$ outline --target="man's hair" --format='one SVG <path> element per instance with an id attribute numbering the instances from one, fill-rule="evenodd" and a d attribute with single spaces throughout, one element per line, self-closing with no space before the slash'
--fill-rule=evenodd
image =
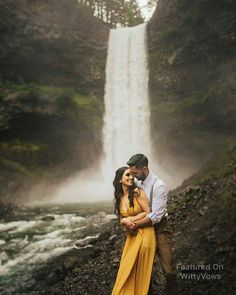
<path id="1" fill-rule="evenodd" d="M 127 163 L 130 166 L 136 166 L 138 168 L 148 167 L 148 159 L 145 155 L 141 154 L 136 154 L 132 156 Z"/>

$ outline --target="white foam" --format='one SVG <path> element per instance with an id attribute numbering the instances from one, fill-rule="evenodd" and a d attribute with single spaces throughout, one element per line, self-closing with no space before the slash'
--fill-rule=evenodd
<path id="1" fill-rule="evenodd" d="M 44 263 L 53 257 L 58 256 L 74 248 L 74 246 L 70 246 L 66 247 L 55 247 L 46 252 L 41 253 L 36 251 L 37 252 L 34 252 L 22 254 L 14 260 L 10 260 L 5 264 L 1 266 L 0 267 L 0 271 L 1 275 L 5 275 L 15 267 L 21 268 L 28 268 L 31 264 L 35 265 L 37 262 L 37 264 Z"/>
<path id="2" fill-rule="evenodd" d="M 74 246 L 78 247 L 77 245 L 85 246 L 85 245 L 89 244 L 89 241 L 96 239 L 101 235 L 99 234 L 95 234 L 97 235 L 86 236 L 85 238 L 77 240 L 75 243 L 75 244 L 78 244 Z"/>
<path id="3" fill-rule="evenodd" d="M 6 241 L 4 240 L 0 240 L 0 246 L 6 244 Z"/>

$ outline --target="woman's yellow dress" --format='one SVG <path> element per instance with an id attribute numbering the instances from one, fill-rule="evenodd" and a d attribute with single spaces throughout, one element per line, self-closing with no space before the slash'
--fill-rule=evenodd
<path id="1" fill-rule="evenodd" d="M 147 228 L 138 229 L 137 235 L 133 235 L 127 234 L 127 236 L 124 247 L 116 280 L 112 293 L 112 295 L 146 295 L 148 292 L 154 259 L 156 247 L 156 238 L 155 234 L 154 227 L 145 227 Z M 120 207 L 120 213 L 122 217 L 134 216 L 142 212 L 142 209 L 134 196 L 134 207 L 130 207 L 127 212 L 123 211 Z"/>

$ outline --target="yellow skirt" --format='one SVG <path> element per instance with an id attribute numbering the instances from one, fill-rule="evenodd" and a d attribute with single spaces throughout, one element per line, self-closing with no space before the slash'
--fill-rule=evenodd
<path id="1" fill-rule="evenodd" d="M 137 235 L 129 235 L 128 233 L 126 240 L 121 259 L 119 269 L 114 287 L 111 295 L 145 295 L 148 293 L 151 276 L 155 254 L 156 248 L 156 238 L 155 234 L 154 227 L 146 227 L 148 228 L 138 229 Z"/>

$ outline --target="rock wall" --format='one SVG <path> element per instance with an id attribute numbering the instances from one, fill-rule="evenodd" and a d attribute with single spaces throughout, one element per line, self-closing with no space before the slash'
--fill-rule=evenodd
<path id="1" fill-rule="evenodd" d="M 8 80 L 18 83 L 34 82 L 59 86 L 71 86 L 78 87 L 80 91 L 87 94 L 97 93 L 102 94 L 103 90 L 105 76 L 104 72 L 106 55 L 106 49 L 109 30 L 101 21 L 93 16 L 89 8 L 77 4 L 77 1 L 71 0 L 68 1 L 64 0 L 55 1 L 51 0 L 35 1 L 26 0 L 14 1 L 9 0 L 3 2 L 0 7 L 1 25 L 1 47 L 0 52 L 1 80 Z"/>
<path id="2" fill-rule="evenodd" d="M 74 0 L 51 0 L 35 1 L 25 0 L 15 1 L 7 0 L 0 3 L 0 36 L 1 40 L 0 53 L 0 160 L 2 175 L 0 179 L 1 187 L 0 195 L 6 200 L 16 199 L 20 200 L 24 198 L 25 189 L 43 179 L 50 182 L 60 179 L 88 166 L 97 163 L 102 150 L 101 134 L 103 111 L 103 97 L 105 78 L 105 69 L 107 45 L 109 30 L 105 24 L 93 16 L 89 8 L 80 5 Z M 12 197 L 15 191 L 16 196 Z"/>
<path id="3" fill-rule="evenodd" d="M 234 81 L 236 76 L 235 66 L 236 62 L 235 55 L 236 43 L 235 28 L 236 22 L 234 17 L 236 8 L 233 2 L 229 0 L 219 1 L 208 0 L 192 2 L 186 0 L 176 1 L 172 0 L 166 1 L 159 0 L 156 11 L 148 25 L 148 40 L 150 75 L 150 91 L 152 111 L 152 130 L 157 160 L 172 174 L 177 171 L 176 179 L 182 179 L 199 169 L 211 156 L 234 138 L 236 104 L 234 99 L 236 90 Z"/>

